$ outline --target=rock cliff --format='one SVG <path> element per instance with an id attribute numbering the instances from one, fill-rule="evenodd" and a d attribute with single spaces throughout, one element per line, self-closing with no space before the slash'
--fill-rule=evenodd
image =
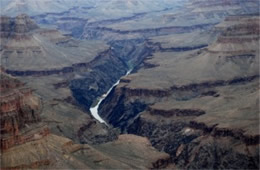
<path id="1" fill-rule="evenodd" d="M 34 135 L 37 134 L 44 135 L 48 134 L 48 129 L 43 129 L 29 135 L 23 133 L 27 126 L 33 126 L 41 120 L 39 116 L 41 109 L 41 104 L 40 100 L 36 97 L 32 95 L 32 90 L 27 87 L 25 87 L 22 83 L 17 80 L 10 77 L 4 73 L 1 72 L 1 77 L 0 81 L 1 87 L 0 92 L 1 96 L 0 97 L 1 101 L 0 105 L 1 105 L 0 111 L 1 117 L 1 150 L 5 150 L 13 146 L 24 143 L 31 140 L 34 140 Z"/>
<path id="2" fill-rule="evenodd" d="M 105 120 L 114 126 L 120 128 L 123 133 L 130 133 L 148 137 L 154 147 L 171 154 L 171 160 L 177 167 L 187 169 L 214 168 L 254 169 L 259 167 L 259 135 L 258 128 L 259 121 L 258 116 L 259 86 L 259 50 L 258 46 L 259 36 L 259 25 L 255 24 L 260 21 L 258 16 L 234 16 L 226 18 L 224 22 L 217 24 L 213 30 L 218 32 L 216 39 L 207 47 L 176 52 L 154 50 L 158 52 L 145 60 L 143 66 L 133 74 L 121 80 L 120 84 L 116 87 L 101 105 L 100 113 Z M 165 36 L 163 40 L 159 39 L 165 43 L 174 44 L 174 40 Z M 146 67 L 148 62 L 153 67 Z M 191 43 L 201 43 L 200 40 Z M 154 42 L 149 44 L 154 45 Z"/>
<path id="3" fill-rule="evenodd" d="M 52 1 L 17 0 L 13 1 L 7 0 L 0 7 L 4 13 L 13 15 L 28 8 L 28 14 L 40 14 L 31 17 L 20 15 L 14 18 L 1 17 L 0 39 L 1 43 L 0 52 L 1 70 L 16 77 L 19 81 L 8 76 L 1 81 L 1 129 L 1 168 L 18 169 L 38 168 L 47 169 L 105 169 L 109 168 L 128 169 L 259 169 L 259 76 L 259 2 L 255 0 L 179 0 L 171 1 L 165 0 L 150 2 L 143 0 L 120 1 L 116 0 L 102 1 L 76 1 L 72 3 L 66 0 Z M 100 105 L 99 113 L 109 125 L 101 124 L 91 116 L 89 108 L 97 103 L 98 98 L 120 79 L 120 82 Z M 122 77 L 128 70 L 133 70 L 129 76 Z M 32 19 L 45 27 L 41 28 L 34 23 Z M 167 155 L 157 151 L 166 151 Z M 54 6 L 58 11 L 53 11 Z M 40 98 L 32 94 L 38 94 Z"/>
<path id="4" fill-rule="evenodd" d="M 49 129 L 46 123 L 42 122 L 40 116 L 43 106 L 39 98 L 34 95 L 31 90 L 18 80 L 1 71 L 0 76 L 0 82 L 1 86 L 0 90 L 0 116 L 1 126 L 0 137 L 1 145 L 0 149 L 1 169 L 47 169 L 68 168 L 98 169 L 111 168 L 125 169 L 138 168 L 161 168 L 169 166 L 169 155 L 164 153 L 160 153 L 152 147 L 148 139 L 131 135 L 121 135 L 116 141 L 100 145 L 96 145 L 93 147 L 89 145 L 77 144 L 70 139 L 52 134 Z"/>

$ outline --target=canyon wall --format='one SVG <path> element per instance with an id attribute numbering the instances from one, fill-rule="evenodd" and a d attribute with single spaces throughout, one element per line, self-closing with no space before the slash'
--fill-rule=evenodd
<path id="1" fill-rule="evenodd" d="M 259 111 L 259 71 L 259 50 L 257 44 L 259 44 L 259 25 L 255 24 L 259 21 L 259 16 L 242 16 L 236 17 L 232 16 L 212 29 L 218 32 L 216 40 L 200 49 L 189 48 L 185 51 L 163 50 L 154 42 L 148 44 L 155 46 L 156 53 L 144 60 L 140 67 L 131 75 L 122 79 L 120 83 L 101 104 L 99 113 L 107 122 L 120 129 L 122 133 L 129 133 L 148 137 L 154 147 L 171 155 L 171 160 L 177 167 L 187 169 L 215 168 L 234 169 L 259 169 L 259 137 L 258 127 L 259 121 L 258 117 Z M 169 38 L 168 42 L 174 44 L 174 40 Z M 163 41 L 167 44 L 167 37 Z"/>
<path id="2" fill-rule="evenodd" d="M 32 90 L 27 87 L 25 87 L 22 83 L 17 80 L 10 77 L 4 73 L 1 73 L 1 77 L 0 81 L 1 87 L 0 92 L 1 96 L 0 97 L 1 101 L 0 105 L 1 105 L 0 109 L 1 119 L 1 150 L 5 150 L 13 146 L 24 143 L 31 140 L 34 140 L 34 134 L 44 135 L 43 136 L 48 134 L 48 129 L 44 128 L 38 132 L 33 133 L 29 135 L 24 135 L 24 130 L 28 126 L 33 126 L 39 122 L 40 122 L 40 116 L 42 105 L 40 99 L 32 95 Z"/>

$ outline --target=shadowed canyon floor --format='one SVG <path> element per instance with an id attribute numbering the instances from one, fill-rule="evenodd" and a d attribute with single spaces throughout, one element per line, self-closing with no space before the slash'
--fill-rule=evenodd
<path id="1" fill-rule="evenodd" d="M 259 16 L 232 16 L 214 28 L 221 31 L 216 41 L 205 48 L 183 52 L 157 52 L 143 63 L 145 67 L 140 68 L 136 73 L 126 77 L 122 81 L 102 104 L 100 114 L 111 124 L 125 132 L 131 133 L 148 137 L 156 148 L 171 154 L 173 162 L 183 168 L 257 168 L 259 163 L 259 65 L 259 24 Z M 179 40 L 166 36 L 161 41 L 166 43 L 168 39 L 171 44 Z M 194 43 L 200 43 L 199 39 Z M 157 40 L 153 37 L 152 42 Z"/>
<path id="2" fill-rule="evenodd" d="M 259 4 L 258 0 L 185 0 L 163 1 L 131 0 L 95 0 L 77 1 L 73 3 L 69 0 L 14 0 L 2 0 L 1 5 L 0 31 L 1 81 L 1 168 L 18 169 L 38 168 L 45 169 L 157 169 L 259 169 L 259 35 L 260 31 Z M 97 112 L 107 124 L 101 123 L 92 116 L 90 110 L 112 86 L 113 88 L 99 105 Z M 125 76 L 128 70 L 132 70 L 130 75 Z M 118 85 L 113 87 L 118 80 Z"/>
<path id="3" fill-rule="evenodd" d="M 1 169 L 22 169 L 39 168 L 43 169 L 47 168 L 52 169 L 68 168 L 95 169 L 113 168 L 120 169 L 135 169 L 158 168 L 167 166 L 169 161 L 169 155 L 159 152 L 153 148 L 148 140 L 144 138 L 132 135 L 120 135 L 117 140 L 105 144 L 92 146 L 85 144 L 76 144 L 70 139 L 52 134 L 45 122 L 42 122 L 40 116 L 43 107 L 38 97 L 34 96 L 31 90 L 19 81 L 1 72 L 1 97 L 1 120 Z"/>

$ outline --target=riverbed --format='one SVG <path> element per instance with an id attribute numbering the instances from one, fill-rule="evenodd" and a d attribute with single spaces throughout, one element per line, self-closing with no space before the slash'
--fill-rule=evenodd
<path id="1" fill-rule="evenodd" d="M 95 106 L 90 108 L 90 111 L 93 117 L 101 123 L 105 123 L 107 126 L 107 123 L 100 117 L 98 113 L 98 109 L 102 101 L 108 96 L 112 89 L 120 83 L 120 78 L 116 83 L 112 85 L 110 89 L 104 94 L 100 97 L 98 102 Z M 130 74 L 132 70 L 129 70 L 126 74 L 125 76 L 129 75 Z"/>

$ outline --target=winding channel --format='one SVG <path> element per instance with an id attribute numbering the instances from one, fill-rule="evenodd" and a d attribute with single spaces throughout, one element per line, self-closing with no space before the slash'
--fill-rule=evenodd
<path id="1" fill-rule="evenodd" d="M 104 94 L 100 97 L 98 103 L 97 102 L 96 106 L 90 108 L 90 111 L 93 117 L 101 123 L 106 123 L 104 124 L 109 125 L 99 116 L 98 111 L 99 106 L 104 99 L 108 96 L 112 89 L 120 83 L 120 79 L 114 84 L 113 84 L 111 88 Z M 126 76 L 130 74 L 132 70 L 130 70 L 124 75 Z"/>

